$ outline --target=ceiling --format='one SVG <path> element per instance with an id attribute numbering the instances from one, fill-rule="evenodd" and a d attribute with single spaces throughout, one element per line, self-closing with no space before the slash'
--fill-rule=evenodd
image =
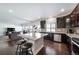
<path id="1" fill-rule="evenodd" d="M 28 23 L 34 21 L 39 20 L 39 18 L 48 17 L 53 16 L 51 17 L 56 17 L 68 14 L 69 13 L 74 9 L 77 4 L 75 3 L 0 3 L 0 22 L 4 22 L 13 24 L 17 24 Z M 59 11 L 63 8 L 65 11 L 63 12 Z M 12 11 L 10 14 L 9 10 L 13 10 Z"/>

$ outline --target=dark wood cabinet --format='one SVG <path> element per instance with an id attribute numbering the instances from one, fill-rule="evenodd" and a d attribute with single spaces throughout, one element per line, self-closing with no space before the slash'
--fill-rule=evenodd
<path id="1" fill-rule="evenodd" d="M 46 33 L 49 35 L 44 36 L 44 39 L 53 41 L 54 39 L 54 34 L 52 33 Z"/>
<path id="2" fill-rule="evenodd" d="M 79 14 L 75 15 L 77 16 L 76 22 L 78 27 L 79 25 Z"/>
<path id="3" fill-rule="evenodd" d="M 58 17 L 57 20 L 57 28 L 60 28 L 71 27 L 69 28 L 74 27 L 79 27 L 79 4 L 78 4 L 71 13 L 71 14 L 61 17 Z M 67 18 L 71 19 L 70 20 L 70 22 L 68 24 L 66 21 Z"/>
<path id="4" fill-rule="evenodd" d="M 46 22 L 47 21 L 43 20 L 41 22 L 40 20 L 41 29 L 45 29 L 46 27 Z"/>
<path id="5" fill-rule="evenodd" d="M 58 18 L 57 19 L 57 28 L 65 28 L 66 26 L 66 21 L 65 17 L 60 17 Z"/>
<path id="6" fill-rule="evenodd" d="M 62 42 L 67 44 L 70 45 L 71 45 L 71 38 L 65 34 L 61 34 L 61 38 Z"/>
<path id="7" fill-rule="evenodd" d="M 61 17 L 57 18 L 57 28 L 70 28 L 77 25 L 77 21 L 76 20 L 77 16 L 76 15 L 72 15 L 71 14 Z M 67 19 L 69 19 L 69 22 L 67 22 Z"/>
<path id="8" fill-rule="evenodd" d="M 79 27 L 79 3 L 70 15 L 71 17 L 70 16 L 71 20 L 70 18 L 72 26 L 73 27 Z"/>
<path id="9" fill-rule="evenodd" d="M 61 39 L 63 43 L 67 43 L 67 38 L 65 34 L 61 34 Z"/>
<path id="10" fill-rule="evenodd" d="M 75 23 L 76 17 L 75 15 L 71 15 L 70 20 L 70 27 L 73 27 L 77 25 L 75 24 L 76 22 Z"/>
<path id="11" fill-rule="evenodd" d="M 79 4 L 78 4 L 75 9 L 74 9 L 72 13 L 79 14 Z"/>
<path id="12" fill-rule="evenodd" d="M 76 7 L 72 12 L 70 15 L 70 21 L 71 27 L 76 27 L 77 25 L 77 18 L 76 11 L 77 5 Z"/>

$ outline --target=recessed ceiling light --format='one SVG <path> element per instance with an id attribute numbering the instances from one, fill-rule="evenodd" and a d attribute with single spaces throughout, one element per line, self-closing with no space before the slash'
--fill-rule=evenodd
<path id="1" fill-rule="evenodd" d="M 12 13 L 14 11 L 11 9 L 9 9 L 9 12 Z"/>
<path id="2" fill-rule="evenodd" d="M 61 9 L 61 12 L 64 12 L 65 10 L 66 9 Z"/>

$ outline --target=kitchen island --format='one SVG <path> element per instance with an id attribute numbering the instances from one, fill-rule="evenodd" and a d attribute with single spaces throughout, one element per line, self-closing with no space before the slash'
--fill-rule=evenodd
<path id="1" fill-rule="evenodd" d="M 33 43 L 32 50 L 34 55 L 36 55 L 44 46 L 44 44 L 43 37 L 48 34 L 36 33 L 27 33 L 26 34 L 22 34 L 18 35 L 21 36 L 26 40 L 29 42 Z"/>

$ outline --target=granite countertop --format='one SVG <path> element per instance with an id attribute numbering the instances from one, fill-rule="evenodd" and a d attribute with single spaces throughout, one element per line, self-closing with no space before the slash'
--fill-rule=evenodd
<path id="1" fill-rule="evenodd" d="M 75 38 L 79 38 L 79 34 L 74 33 L 72 34 L 68 33 L 65 31 L 66 32 L 60 31 L 54 31 L 56 32 L 51 32 L 49 33 L 61 34 L 65 34 L 72 38 L 75 37 Z"/>
<path id="2" fill-rule="evenodd" d="M 74 37 L 75 38 L 79 38 L 79 34 L 74 33 L 72 34 L 65 32 L 55 32 L 53 33 L 65 34 L 72 38 Z"/>
<path id="3" fill-rule="evenodd" d="M 72 38 L 79 38 L 79 34 L 69 34 L 67 33 L 65 34 Z"/>
<path id="4" fill-rule="evenodd" d="M 27 34 L 23 34 L 19 35 L 22 36 L 22 37 L 31 39 L 35 40 L 42 37 L 42 36 L 49 35 L 47 33 L 43 34 L 44 33 L 28 33 Z M 72 38 L 74 37 L 75 38 L 79 38 L 79 34 L 74 33 L 72 34 L 66 32 L 60 31 L 54 31 L 56 32 L 51 32 L 49 33 L 61 34 L 66 34 L 68 36 Z"/>
<path id="5" fill-rule="evenodd" d="M 32 39 L 30 40 L 36 40 L 46 35 L 48 35 L 48 34 L 36 33 L 29 33 L 25 34 L 21 34 L 18 36 L 23 36 L 21 37 L 28 39 L 26 40 L 30 39 L 28 40 Z"/>

